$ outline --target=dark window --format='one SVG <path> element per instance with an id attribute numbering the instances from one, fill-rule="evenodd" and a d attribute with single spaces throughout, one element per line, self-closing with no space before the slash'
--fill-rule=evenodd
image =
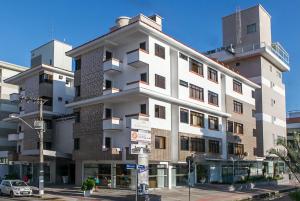
<path id="1" fill-rule="evenodd" d="M 79 97 L 81 93 L 80 92 L 80 84 L 79 86 L 75 86 L 75 96 L 78 97 Z"/>
<path id="2" fill-rule="evenodd" d="M 180 111 L 180 122 L 183 123 L 189 123 L 189 114 L 188 110 L 184 109 L 181 108 Z"/>
<path id="3" fill-rule="evenodd" d="M 156 105 L 155 106 L 155 117 L 158 118 L 165 119 L 165 107 L 164 106 Z"/>
<path id="4" fill-rule="evenodd" d="M 252 23 L 254 24 L 247 25 L 247 34 L 248 34 L 256 32 L 256 23 Z"/>
<path id="5" fill-rule="evenodd" d="M 165 149 L 166 147 L 166 138 L 161 136 L 155 136 L 155 149 Z"/>
<path id="6" fill-rule="evenodd" d="M 105 89 L 111 89 L 112 87 L 112 81 L 110 80 L 105 80 Z"/>
<path id="7" fill-rule="evenodd" d="M 212 153 L 220 153 L 219 141 L 213 140 L 209 140 L 209 152 Z"/>
<path id="8" fill-rule="evenodd" d="M 105 148 L 106 148 L 110 149 L 111 147 L 111 138 L 109 137 L 105 137 Z"/>
<path id="9" fill-rule="evenodd" d="M 112 117 L 112 109 L 108 108 L 105 108 L 105 118 L 108 119 Z"/>
<path id="10" fill-rule="evenodd" d="M 228 143 L 228 154 L 237 155 L 243 155 L 244 153 L 244 145 L 242 144 L 232 143 Z"/>
<path id="11" fill-rule="evenodd" d="M 18 153 L 21 153 L 21 145 L 18 145 Z"/>
<path id="12" fill-rule="evenodd" d="M 52 120 L 46 119 L 44 119 L 45 125 L 47 130 L 48 129 L 52 129 L 53 127 Z"/>
<path id="13" fill-rule="evenodd" d="M 243 113 L 243 104 L 239 102 L 235 101 L 233 101 L 234 107 L 234 112 L 241 114 Z"/>
<path id="14" fill-rule="evenodd" d="M 155 55 L 164 59 L 165 59 L 165 48 L 157 44 L 155 44 Z"/>
<path id="15" fill-rule="evenodd" d="M 234 123 L 234 133 L 239 134 L 243 134 L 243 124 L 235 122 Z"/>
<path id="16" fill-rule="evenodd" d="M 234 91 L 242 94 L 242 83 L 235 80 L 233 80 L 233 89 Z"/>
<path id="17" fill-rule="evenodd" d="M 155 74 L 155 86 L 158 87 L 165 89 L 165 77 Z"/>
<path id="18" fill-rule="evenodd" d="M 187 56 L 184 54 L 180 52 L 179 53 L 179 58 L 183 59 L 187 61 L 188 60 L 188 56 Z"/>
<path id="19" fill-rule="evenodd" d="M 188 82 L 181 80 L 179 80 L 179 83 L 181 86 L 188 87 Z"/>
<path id="20" fill-rule="evenodd" d="M 80 148 L 80 138 L 74 138 L 74 150 L 79 150 Z"/>
<path id="21" fill-rule="evenodd" d="M 189 91 L 189 96 L 190 98 L 202 101 L 204 100 L 204 93 L 203 88 L 190 84 Z"/>
<path id="22" fill-rule="evenodd" d="M 252 90 L 252 98 L 255 98 L 255 92 L 256 91 Z"/>
<path id="23" fill-rule="evenodd" d="M 180 140 L 181 150 L 188 151 L 189 149 L 189 137 L 181 136 Z"/>
<path id="24" fill-rule="evenodd" d="M 213 116 L 209 116 L 208 119 L 208 123 L 209 129 L 214 130 L 219 130 L 219 119 L 218 118 Z"/>
<path id="25" fill-rule="evenodd" d="M 141 104 L 140 107 L 140 113 L 145 114 L 147 114 L 147 112 L 146 109 L 147 111 L 146 107 L 147 109 L 146 104 Z"/>
<path id="26" fill-rule="evenodd" d="M 148 83 L 147 73 L 141 73 L 140 76 L 140 81 L 142 81 L 146 83 Z"/>
<path id="27" fill-rule="evenodd" d="M 76 123 L 79 123 L 80 121 L 80 112 L 74 112 L 75 120 Z"/>
<path id="28" fill-rule="evenodd" d="M 62 97 L 58 97 L 58 101 L 61 102 L 62 102 L 63 98 Z"/>
<path id="29" fill-rule="evenodd" d="M 189 60 L 190 62 L 190 71 L 195 73 L 201 76 L 203 76 L 203 64 L 195 60 L 190 58 Z"/>
<path id="30" fill-rule="evenodd" d="M 81 68 L 81 59 L 79 58 L 80 59 L 76 59 L 75 62 L 75 71 L 78 70 L 82 69 Z"/>
<path id="31" fill-rule="evenodd" d="M 22 132 L 22 126 L 18 126 L 18 132 Z"/>
<path id="32" fill-rule="evenodd" d="M 218 94 L 214 93 L 215 92 L 208 91 L 208 103 L 218 106 Z"/>
<path id="33" fill-rule="evenodd" d="M 105 60 L 108 60 L 112 59 L 112 52 L 108 51 L 106 51 L 105 54 Z"/>
<path id="34" fill-rule="evenodd" d="M 233 130 L 234 125 L 233 127 L 233 121 L 228 121 L 227 124 L 227 132 L 229 132 L 233 133 L 234 129 Z"/>
<path id="35" fill-rule="evenodd" d="M 41 96 L 43 97 L 40 97 L 46 101 L 44 104 L 44 106 L 50 106 L 50 108 L 53 104 L 52 97 Z"/>
<path id="36" fill-rule="evenodd" d="M 146 51 L 146 42 L 143 42 L 139 44 L 139 48 Z"/>
<path id="37" fill-rule="evenodd" d="M 47 73 L 43 73 L 39 75 L 39 83 L 53 83 L 53 75 L 45 74 Z"/>
<path id="38" fill-rule="evenodd" d="M 191 151 L 200 152 L 205 152 L 205 139 L 197 138 L 191 138 Z"/>
<path id="39" fill-rule="evenodd" d="M 256 118 L 255 117 L 256 111 L 254 110 L 252 110 L 252 117 Z"/>
<path id="40" fill-rule="evenodd" d="M 204 128 L 204 114 L 192 111 L 190 111 L 190 125 Z"/>
<path id="41" fill-rule="evenodd" d="M 61 75 L 59 75 L 59 79 L 63 79 L 63 76 Z"/>
<path id="42" fill-rule="evenodd" d="M 213 69 L 208 67 L 208 79 L 215 82 L 218 82 L 218 72 L 217 71 Z"/>

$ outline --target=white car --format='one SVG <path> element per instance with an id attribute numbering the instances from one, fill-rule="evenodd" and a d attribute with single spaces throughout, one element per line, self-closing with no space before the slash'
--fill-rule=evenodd
<path id="1" fill-rule="evenodd" d="M 10 197 L 19 196 L 30 196 L 32 195 L 32 191 L 31 187 L 29 187 L 26 183 L 21 180 L 2 180 L 1 184 L 0 185 L 0 195 L 2 194 L 6 194 L 12 196 Z"/>

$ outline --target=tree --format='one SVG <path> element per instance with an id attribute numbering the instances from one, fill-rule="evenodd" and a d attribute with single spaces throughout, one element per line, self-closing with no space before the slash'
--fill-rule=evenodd
<path id="1" fill-rule="evenodd" d="M 300 171 L 300 137 L 298 133 L 293 134 L 293 139 L 288 142 L 285 138 L 279 138 L 277 141 L 277 145 L 282 146 L 277 148 L 273 148 L 269 150 L 269 154 L 274 154 L 280 158 L 288 167 L 299 183 L 300 183 L 300 179 L 299 175 Z"/>

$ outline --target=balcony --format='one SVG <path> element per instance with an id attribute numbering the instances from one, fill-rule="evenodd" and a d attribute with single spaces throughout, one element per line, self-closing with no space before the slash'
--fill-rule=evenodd
<path id="1" fill-rule="evenodd" d="M 18 93 L 14 93 L 10 94 L 10 101 L 15 102 L 19 101 L 20 99 L 20 94 Z"/>
<path id="2" fill-rule="evenodd" d="M 108 119 L 103 119 L 103 130 L 108 131 L 113 131 L 122 130 L 123 126 L 123 120 L 121 118 L 113 117 Z"/>
<path id="3" fill-rule="evenodd" d="M 23 140 L 24 138 L 24 132 L 20 132 L 19 135 L 19 140 Z"/>
<path id="4" fill-rule="evenodd" d="M 104 73 L 111 74 L 119 73 L 121 72 L 121 68 L 120 64 L 123 63 L 117 59 L 112 58 L 112 59 L 107 60 L 103 62 L 103 69 Z"/>
<path id="5" fill-rule="evenodd" d="M 142 81 L 138 80 L 139 81 L 128 82 L 124 88 L 124 90 L 128 90 L 136 88 L 140 88 L 142 87 L 146 88 L 150 85 L 146 82 Z"/>
<path id="6" fill-rule="evenodd" d="M 109 89 L 104 89 L 103 91 L 103 95 L 107 95 L 120 92 L 120 90 L 116 88 L 107 88 Z"/>
<path id="7" fill-rule="evenodd" d="M 149 53 L 145 50 L 141 49 L 138 49 L 127 52 L 127 61 L 128 65 L 129 65 L 136 68 L 142 67 L 146 66 L 147 67 L 149 62 L 148 61 Z"/>
<path id="8" fill-rule="evenodd" d="M 145 130 L 150 131 L 151 129 L 149 120 L 149 116 L 145 114 L 137 113 L 138 114 L 133 114 L 125 115 L 126 119 L 126 127 L 133 129 L 141 130 Z"/>
<path id="9" fill-rule="evenodd" d="M 8 141 L 18 141 L 19 139 L 19 134 L 8 134 Z"/>

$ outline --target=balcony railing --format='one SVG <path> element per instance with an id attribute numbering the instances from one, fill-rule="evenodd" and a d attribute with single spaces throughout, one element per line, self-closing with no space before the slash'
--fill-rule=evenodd
<path id="1" fill-rule="evenodd" d="M 103 91 L 103 95 L 107 95 L 120 92 L 120 90 L 116 88 L 107 88 L 109 89 L 104 89 Z"/>
<path id="2" fill-rule="evenodd" d="M 142 86 L 145 87 L 149 86 L 149 85 L 148 83 L 143 81 L 138 80 L 136 81 L 128 82 L 124 88 L 124 90 L 128 90 L 130 89 L 142 87 Z"/>
<path id="3" fill-rule="evenodd" d="M 8 141 L 18 141 L 19 139 L 19 134 L 8 134 Z"/>
<path id="4" fill-rule="evenodd" d="M 122 130 L 123 128 L 123 120 L 121 118 L 113 117 L 112 118 L 104 119 L 103 120 L 103 130 Z"/>
<path id="5" fill-rule="evenodd" d="M 122 62 L 117 59 L 113 58 L 110 59 L 103 62 L 103 69 L 104 73 L 112 74 L 121 72 L 121 64 Z"/>
<path id="6" fill-rule="evenodd" d="M 127 61 L 128 65 L 138 68 L 139 67 L 148 66 L 148 60 L 149 54 L 146 50 L 140 49 L 137 49 L 127 52 Z"/>
<path id="7" fill-rule="evenodd" d="M 125 115 L 126 119 L 126 127 L 129 128 L 134 129 L 147 130 L 151 130 L 149 119 L 149 116 L 145 114 L 139 113 L 135 114 L 133 114 Z"/>

